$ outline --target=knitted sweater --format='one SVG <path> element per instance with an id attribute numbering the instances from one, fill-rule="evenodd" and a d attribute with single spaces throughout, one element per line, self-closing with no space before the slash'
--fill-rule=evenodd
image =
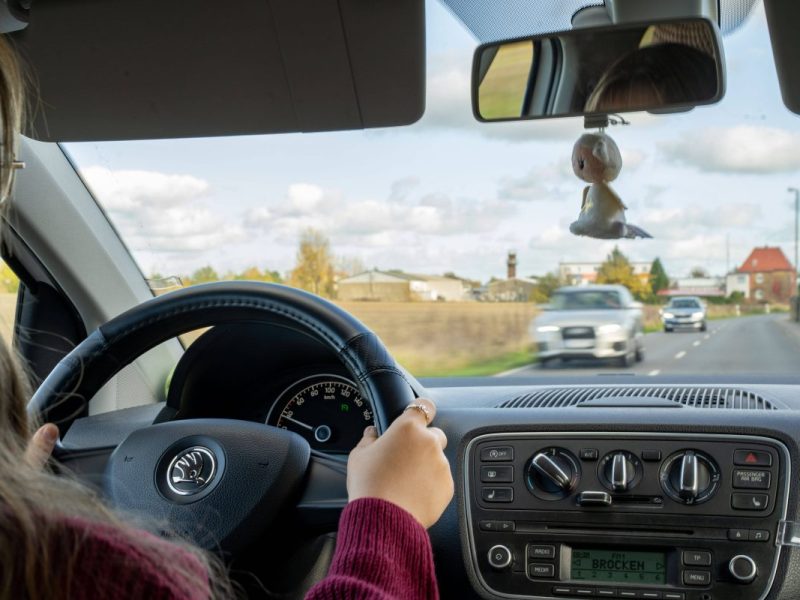
<path id="1" fill-rule="evenodd" d="M 350 502 L 340 517 L 336 551 L 327 577 L 309 591 L 306 600 L 397 600 L 438 599 L 438 594 L 431 545 L 427 532 L 408 512 L 389 502 L 372 498 L 366 498 Z"/>
<path id="2" fill-rule="evenodd" d="M 366 497 L 349 503 L 340 517 L 336 548 L 328 576 L 309 591 L 305 600 L 437 600 L 438 596 L 431 545 L 427 532 L 408 512 L 389 502 Z M 145 532 L 140 533 L 167 552 L 171 566 L 180 568 L 200 584 L 195 590 L 188 590 L 165 574 L 161 561 L 165 557 L 149 555 L 133 547 L 114 527 L 77 519 L 68 519 L 66 540 L 80 540 L 72 567 L 67 596 L 72 600 L 91 600 L 111 597 L 156 600 L 204 600 L 208 597 L 207 574 L 196 557 L 178 546 L 173 546 Z"/>

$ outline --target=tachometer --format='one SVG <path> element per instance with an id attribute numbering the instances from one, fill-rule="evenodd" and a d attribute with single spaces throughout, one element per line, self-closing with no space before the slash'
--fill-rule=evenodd
<path id="1" fill-rule="evenodd" d="M 374 415 L 371 407 L 351 381 L 336 375 L 324 374 L 305 378 L 293 384 L 282 393 L 272 407 L 267 418 L 267 423 L 293 431 L 304 437 L 314 449 L 334 453 L 347 453 L 358 443 L 366 426 L 374 424 Z"/>

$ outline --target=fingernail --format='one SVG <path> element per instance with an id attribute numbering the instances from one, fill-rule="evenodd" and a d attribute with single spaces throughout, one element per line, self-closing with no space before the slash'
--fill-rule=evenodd
<path id="1" fill-rule="evenodd" d="M 57 427 L 53 426 L 45 426 L 43 432 L 45 439 L 49 442 L 55 442 L 58 438 L 59 432 Z"/>
<path id="2" fill-rule="evenodd" d="M 369 426 L 365 428 L 363 435 L 366 436 L 377 436 L 377 429 L 373 426 Z"/>

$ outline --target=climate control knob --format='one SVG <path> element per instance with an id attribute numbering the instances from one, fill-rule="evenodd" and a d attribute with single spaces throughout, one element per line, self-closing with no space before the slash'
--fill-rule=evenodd
<path id="1" fill-rule="evenodd" d="M 711 499 L 716 491 L 720 480 L 720 474 L 718 466 L 712 458 L 706 454 L 695 450 L 685 450 L 669 456 L 661 466 L 660 476 L 662 487 L 668 496 L 678 502 L 688 505 L 700 504 Z"/>
<path id="2" fill-rule="evenodd" d="M 642 473 L 642 467 L 639 458 L 631 452 L 619 450 L 608 454 L 600 461 L 598 468 L 598 473 L 600 481 L 609 489 L 614 492 L 625 492 L 635 487 L 641 479 Z"/>
<path id="3" fill-rule="evenodd" d="M 567 496 L 576 489 L 580 476 L 580 468 L 577 460 L 572 453 L 565 449 L 556 447 L 549 447 L 538 452 L 531 458 L 527 472 L 527 484 L 530 491 L 539 498 L 546 500 L 557 500 Z"/>

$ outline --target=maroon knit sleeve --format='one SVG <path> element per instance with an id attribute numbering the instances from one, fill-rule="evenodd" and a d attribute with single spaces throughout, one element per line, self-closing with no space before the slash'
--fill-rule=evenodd
<path id="1" fill-rule="evenodd" d="M 340 518 L 335 554 L 327 577 L 308 592 L 305 600 L 396 600 L 438 599 L 431 544 L 426 530 L 405 510 L 389 502 L 373 498 L 364 498 L 349 503 Z"/>
<path id="2" fill-rule="evenodd" d="M 188 551 L 143 531 L 135 532 L 144 544 L 132 544 L 128 535 L 109 525 L 74 518 L 66 520 L 67 532 L 79 540 L 67 596 L 72 600 L 93 600 L 103 598 L 120 598 L 156 600 L 208 600 L 211 592 L 207 572 L 199 560 Z M 174 577 L 175 568 L 184 572 L 184 577 Z M 189 577 L 192 583 L 188 586 L 185 577 Z"/>

